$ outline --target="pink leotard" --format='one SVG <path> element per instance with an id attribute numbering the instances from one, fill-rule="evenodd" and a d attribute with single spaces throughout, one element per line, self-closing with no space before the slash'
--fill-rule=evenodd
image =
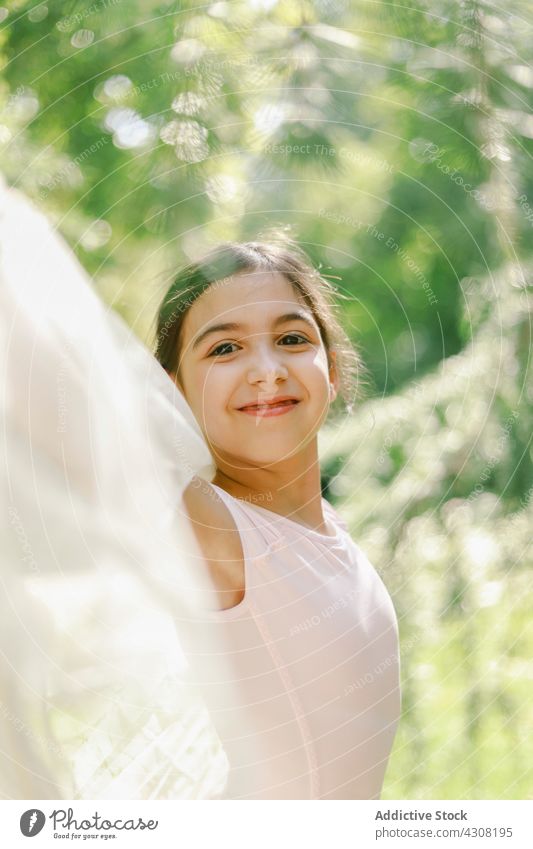
<path id="1" fill-rule="evenodd" d="M 211 484 L 231 513 L 240 533 L 244 555 L 245 598 L 231 609 L 201 613 L 200 630 L 211 640 L 206 675 L 200 682 L 214 722 L 229 759 L 230 771 L 223 799 L 378 799 L 400 712 L 398 629 L 392 602 L 384 584 L 362 550 L 352 541 L 344 521 L 329 503 L 323 498 L 324 515 L 333 535 L 325 535 L 249 501 L 238 499 Z M 237 702 L 225 701 L 221 694 L 230 674 Z M 225 657 L 219 673 L 212 646 Z M 192 667 L 201 669 L 201 650 Z"/>

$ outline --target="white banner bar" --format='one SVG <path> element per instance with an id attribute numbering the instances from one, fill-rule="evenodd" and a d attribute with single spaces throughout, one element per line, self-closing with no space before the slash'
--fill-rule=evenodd
<path id="1" fill-rule="evenodd" d="M 83 845 L 125 847 L 167 847 L 193 849 L 230 846 L 235 849 L 354 849 L 405 847 L 420 849 L 428 847 L 504 847 L 508 849 L 530 849 L 533 845 L 533 801 L 323 801 L 108 801 L 34 801 L 0 801 L 1 846 L 13 849 L 20 846 L 57 847 L 68 841 Z M 36 844 L 27 844 L 34 837 Z"/>

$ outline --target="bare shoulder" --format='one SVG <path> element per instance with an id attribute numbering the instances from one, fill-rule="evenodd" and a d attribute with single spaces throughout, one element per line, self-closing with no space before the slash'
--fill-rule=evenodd
<path id="1" fill-rule="evenodd" d="M 232 515 L 214 488 L 201 478 L 195 476 L 184 491 L 182 499 L 200 549 L 203 555 L 216 590 L 216 600 L 213 606 L 219 609 L 227 609 L 241 602 L 245 595 L 244 579 L 244 555 L 239 532 Z"/>

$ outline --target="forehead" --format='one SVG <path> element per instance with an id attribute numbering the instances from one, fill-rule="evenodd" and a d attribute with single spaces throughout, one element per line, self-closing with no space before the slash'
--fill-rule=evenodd
<path id="1" fill-rule="evenodd" d="M 287 306 L 294 305 L 302 306 L 303 301 L 286 277 L 278 272 L 262 271 L 240 273 L 214 283 L 196 299 L 188 311 L 183 324 L 183 341 L 185 345 L 209 324 L 216 320 L 248 323 L 257 322 L 267 325 L 273 317 L 284 311 Z"/>

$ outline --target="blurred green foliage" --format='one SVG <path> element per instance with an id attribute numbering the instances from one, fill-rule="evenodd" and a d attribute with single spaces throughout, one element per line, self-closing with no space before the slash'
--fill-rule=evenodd
<path id="1" fill-rule="evenodd" d="M 399 616 L 402 640 L 403 715 L 384 789 L 385 798 L 526 798 L 532 794 L 531 687 L 532 676 L 531 573 L 532 483 L 531 279 L 533 210 L 532 19 L 530 5 L 518 0 L 510 11 L 475 0 L 405 3 L 338 0 L 256 0 L 202 4 L 112 0 L 34 4 L 16 0 L 0 11 L 0 138 L 4 175 L 50 214 L 94 277 L 99 292 L 148 341 L 157 304 L 175 268 L 221 239 L 253 238 L 275 228 L 288 229 L 350 298 L 342 303 L 347 328 L 360 346 L 372 377 L 371 397 L 322 434 L 325 484 L 391 590 Z"/>

